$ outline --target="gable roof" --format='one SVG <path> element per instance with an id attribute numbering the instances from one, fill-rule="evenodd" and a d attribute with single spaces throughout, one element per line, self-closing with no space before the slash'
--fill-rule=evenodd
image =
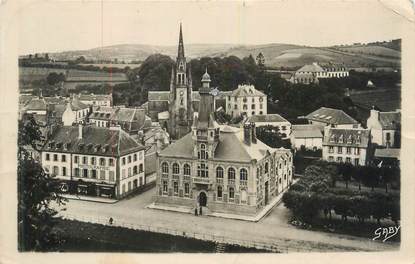
<path id="1" fill-rule="evenodd" d="M 343 111 L 342 110 L 324 107 L 322 107 L 318 109 L 307 115 L 305 118 L 309 120 L 321 122 L 325 123 L 338 125 L 341 124 L 358 124 L 358 122 Z"/>
<path id="2" fill-rule="evenodd" d="M 382 129 L 392 129 L 394 130 L 399 128 L 401 123 L 401 113 L 399 112 L 379 112 L 379 121 L 382 127 Z"/>
<path id="3" fill-rule="evenodd" d="M 276 153 L 281 154 L 290 152 L 290 150 L 281 148 L 282 149 L 275 149 L 268 146 L 259 140 L 255 143 L 248 145 L 244 143 L 243 135 L 243 131 L 237 128 L 226 126 L 220 126 L 220 132 L 219 141 L 216 147 L 215 152 L 214 160 L 249 162 L 253 160 L 253 159 L 260 160 L 270 153 L 278 152 Z M 188 158 L 193 158 L 193 149 L 194 143 L 192 137 L 192 131 L 185 136 L 178 140 L 161 151 L 160 156 L 166 156 Z"/>
<path id="4" fill-rule="evenodd" d="M 238 88 L 232 91 L 231 96 L 239 97 L 244 96 L 265 96 L 265 94 L 258 90 L 252 85 L 238 85 Z"/>
<path id="5" fill-rule="evenodd" d="M 133 131 L 138 130 L 147 125 L 150 118 L 145 115 L 145 109 L 141 108 L 129 108 L 113 107 L 99 106 L 91 114 L 89 118 L 92 119 L 98 120 L 113 121 L 119 123 L 128 123 L 128 130 Z"/>
<path id="6" fill-rule="evenodd" d="M 81 94 L 79 95 L 79 99 L 82 101 L 104 101 L 111 100 L 112 98 L 112 94 L 96 94 L 90 93 L 92 94 Z"/>
<path id="7" fill-rule="evenodd" d="M 370 129 L 348 129 L 332 128 L 328 128 L 325 133 L 323 140 L 323 145 L 339 146 L 362 147 L 367 148 L 369 144 L 370 136 Z"/>
<path id="8" fill-rule="evenodd" d="M 270 114 L 266 115 L 253 115 L 250 117 L 248 119 L 249 122 L 288 122 L 287 120 L 278 114 Z"/>
<path id="9" fill-rule="evenodd" d="M 82 128 L 82 138 L 78 139 L 79 131 L 79 126 L 64 126 L 58 128 L 42 148 L 42 151 L 73 153 L 78 153 L 83 154 L 109 156 L 115 157 L 130 153 L 135 151 L 144 150 L 144 147 L 137 142 L 129 135 L 121 129 L 115 130 L 107 128 L 88 126 Z M 52 143 L 51 147 L 49 143 Z"/>
<path id="10" fill-rule="evenodd" d="M 398 148 L 377 148 L 376 147 L 374 156 L 376 157 L 383 158 L 394 158 L 399 159 L 400 157 L 400 149 Z"/>
<path id="11" fill-rule="evenodd" d="M 296 71 L 297 73 L 300 72 L 323 72 L 324 70 L 321 66 L 316 63 L 312 63 L 314 64 L 309 64 L 305 65 Z"/>
<path id="12" fill-rule="evenodd" d="M 322 127 L 320 126 L 309 124 L 311 125 L 292 125 L 292 133 L 291 135 L 295 138 L 323 138 Z"/>
<path id="13" fill-rule="evenodd" d="M 34 98 L 25 106 L 25 110 L 28 111 L 34 111 L 38 110 L 45 111 L 47 110 L 47 106 L 46 101 L 42 98 Z"/>

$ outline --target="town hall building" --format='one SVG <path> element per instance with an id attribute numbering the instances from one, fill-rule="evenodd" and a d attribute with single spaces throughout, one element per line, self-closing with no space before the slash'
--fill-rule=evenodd
<path id="1" fill-rule="evenodd" d="M 188 208 L 189 212 L 196 208 L 204 208 L 203 212 L 231 214 L 254 217 L 264 210 L 267 205 L 275 201 L 277 196 L 289 188 L 293 180 L 292 169 L 293 160 L 291 151 L 283 148 L 276 149 L 268 146 L 256 138 L 255 123 L 246 123 L 240 128 L 218 125 L 213 114 L 214 106 L 214 97 L 211 92 L 209 75 L 206 71 L 202 78 L 202 86 L 199 90 L 200 97 L 199 110 L 194 119 L 190 132 L 160 152 L 157 158 L 157 173 L 155 206 Z"/>

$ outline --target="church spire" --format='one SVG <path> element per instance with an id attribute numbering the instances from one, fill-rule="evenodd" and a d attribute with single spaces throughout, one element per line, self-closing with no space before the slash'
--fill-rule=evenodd
<path id="1" fill-rule="evenodd" d="M 183 59 L 185 58 L 184 47 L 183 40 L 182 27 L 182 23 L 180 23 L 179 41 L 178 50 L 178 55 L 177 59 L 180 60 L 178 59 Z"/>

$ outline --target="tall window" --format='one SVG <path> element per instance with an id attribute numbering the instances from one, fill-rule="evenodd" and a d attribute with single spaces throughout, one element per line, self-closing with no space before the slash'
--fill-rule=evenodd
<path id="1" fill-rule="evenodd" d="M 178 192 L 178 182 L 175 181 L 173 184 L 174 195 L 175 193 L 177 196 Z"/>
<path id="2" fill-rule="evenodd" d="M 55 154 L 53 156 L 53 161 L 58 161 L 58 156 L 59 155 Z"/>
<path id="3" fill-rule="evenodd" d="M 265 173 L 268 173 L 269 169 L 269 165 L 267 161 L 265 164 Z"/>
<path id="4" fill-rule="evenodd" d="M 243 181 L 247 181 L 248 174 L 246 169 L 244 168 L 243 167 L 240 171 L 240 180 Z"/>
<path id="5" fill-rule="evenodd" d="M 209 177 L 208 174 L 208 166 L 204 163 L 202 163 L 198 165 L 198 177 Z"/>
<path id="6" fill-rule="evenodd" d="M 50 159 L 50 154 L 48 153 L 46 153 L 46 158 L 45 158 L 48 162 Z"/>
<path id="7" fill-rule="evenodd" d="M 100 178 L 101 180 L 105 180 L 105 170 L 101 170 L 100 173 Z"/>
<path id="8" fill-rule="evenodd" d="M 95 165 L 95 157 L 91 157 L 91 164 L 94 165 Z"/>
<path id="9" fill-rule="evenodd" d="M 168 189 L 168 185 L 167 181 L 163 181 L 163 192 L 166 193 L 167 193 Z"/>
<path id="10" fill-rule="evenodd" d="M 216 178 L 223 179 L 223 177 L 224 171 L 222 167 L 217 167 L 216 170 Z"/>
<path id="11" fill-rule="evenodd" d="M 62 162 L 66 162 L 66 155 L 62 155 L 61 160 Z"/>
<path id="12" fill-rule="evenodd" d="M 91 170 L 91 174 L 93 174 L 90 176 L 94 179 L 98 178 L 97 177 L 97 171 L 95 170 Z"/>
<path id="13" fill-rule="evenodd" d="M 139 173 L 143 172 L 143 164 L 139 164 Z"/>
<path id="14" fill-rule="evenodd" d="M 53 166 L 53 175 L 58 175 L 59 173 L 59 168 L 57 166 Z"/>
<path id="15" fill-rule="evenodd" d="M 79 168 L 75 168 L 74 171 L 74 175 L 75 177 L 79 177 L 80 175 Z"/>
<path id="16" fill-rule="evenodd" d="M 109 161 L 109 166 L 114 166 L 114 159 L 110 158 Z"/>
<path id="17" fill-rule="evenodd" d="M 86 178 L 88 177 L 88 169 L 83 169 L 83 177 Z"/>
<path id="18" fill-rule="evenodd" d="M 206 150 L 206 146 L 205 144 L 201 144 L 200 146 L 200 150 L 199 157 L 201 159 L 208 159 L 208 154 Z"/>
<path id="19" fill-rule="evenodd" d="M 183 169 L 183 174 L 186 176 L 190 176 L 190 170 L 191 172 L 190 165 L 188 164 L 184 164 Z"/>
<path id="20" fill-rule="evenodd" d="M 162 173 L 164 174 L 168 174 L 169 172 L 169 168 L 167 163 L 165 162 L 163 162 L 162 165 Z"/>
<path id="21" fill-rule="evenodd" d="M 133 161 L 137 161 L 137 154 L 134 154 L 133 157 Z"/>
<path id="22" fill-rule="evenodd" d="M 340 145 L 338 148 L 338 154 L 341 154 L 342 152 L 342 147 Z"/>
<path id="23" fill-rule="evenodd" d="M 235 178 L 235 169 L 233 168 L 229 168 L 228 171 L 228 179 L 230 180 L 234 180 Z"/>
<path id="24" fill-rule="evenodd" d="M 122 165 L 125 165 L 126 164 L 126 160 L 124 156 L 122 159 Z"/>
<path id="25" fill-rule="evenodd" d="M 83 156 L 83 164 L 87 164 L 87 157 Z"/>
<path id="26" fill-rule="evenodd" d="M 230 199 L 234 199 L 234 189 L 235 188 L 231 187 L 229 189 L 229 197 Z"/>
<path id="27" fill-rule="evenodd" d="M 217 189 L 217 196 L 218 198 L 222 198 L 222 186 L 218 186 Z"/>
<path id="28" fill-rule="evenodd" d="M 180 168 L 178 164 L 176 163 L 174 163 L 173 166 L 173 174 L 177 174 L 175 175 L 179 174 L 180 170 Z"/>
<path id="29" fill-rule="evenodd" d="M 129 155 L 128 158 L 128 163 L 131 163 L 132 161 L 131 155 Z"/>
<path id="30" fill-rule="evenodd" d="M 100 166 L 105 166 L 105 159 L 104 158 L 100 158 L 100 162 L 99 160 Z"/>
<path id="31" fill-rule="evenodd" d="M 185 183 L 184 186 L 185 195 L 189 195 L 190 190 L 189 187 L 189 183 Z"/>
<path id="32" fill-rule="evenodd" d="M 114 175 L 114 171 L 109 171 L 109 180 L 110 182 L 114 182 L 114 177 L 115 179 Z"/>
<path id="33" fill-rule="evenodd" d="M 62 167 L 62 176 L 66 176 L 66 167 Z"/>

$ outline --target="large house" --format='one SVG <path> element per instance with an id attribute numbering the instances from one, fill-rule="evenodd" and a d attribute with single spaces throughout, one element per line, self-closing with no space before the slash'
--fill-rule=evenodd
<path id="1" fill-rule="evenodd" d="M 108 107 L 106 106 L 97 106 L 89 116 L 89 122 L 99 127 L 109 127 L 112 125 L 119 125 L 125 131 L 130 134 L 136 134 L 140 131 L 151 126 L 151 120 L 145 113 L 145 109 L 139 108 Z"/>
<path id="2" fill-rule="evenodd" d="M 274 127 L 284 140 L 285 139 L 289 138 L 289 137 L 291 133 L 291 123 L 287 120 L 281 116 L 277 114 L 269 114 L 267 115 L 252 115 L 251 117 L 247 118 L 247 122 L 250 123 L 255 123 L 256 127 L 270 126 Z"/>
<path id="3" fill-rule="evenodd" d="M 343 78 L 349 76 L 349 72 L 347 68 L 343 65 L 336 65 L 332 63 L 325 65 L 320 65 L 315 62 L 311 64 L 305 65 L 296 71 L 291 77 L 290 81 L 293 83 L 301 83 L 305 84 L 318 83 L 319 79 L 326 78 Z"/>
<path id="4" fill-rule="evenodd" d="M 102 106 L 112 107 L 112 94 L 96 94 L 92 93 L 90 94 L 79 94 L 79 101 L 87 105 L 95 107 Z"/>
<path id="5" fill-rule="evenodd" d="M 73 96 L 67 103 L 66 108 L 62 115 L 62 121 L 65 126 L 70 126 L 77 123 L 86 123 L 86 120 L 90 112 L 90 107 L 87 105 L 79 101 L 79 99 L 77 96 Z"/>
<path id="6" fill-rule="evenodd" d="M 400 141 L 401 119 L 401 115 L 400 111 L 385 112 L 381 112 L 375 109 L 371 109 L 369 117 L 367 121 L 367 127 L 371 130 L 372 142 L 384 147 L 396 148 L 400 148 Z"/>
<path id="7" fill-rule="evenodd" d="M 231 94 L 226 97 L 226 113 L 233 117 L 244 115 L 248 117 L 255 115 L 267 115 L 267 96 L 262 92 L 258 90 L 252 85 L 238 85 L 238 88 L 232 91 Z"/>
<path id="8" fill-rule="evenodd" d="M 64 126 L 57 129 L 43 147 L 41 151 L 41 159 L 42 165 L 46 172 L 55 176 L 55 179 L 59 181 L 62 193 L 70 193 L 87 195 L 92 196 L 101 196 L 119 199 L 134 191 L 139 187 L 145 184 L 144 170 L 144 147 L 138 143 L 130 136 L 119 127 L 104 128 L 100 128 L 92 126 L 83 126 L 80 124 L 77 126 Z"/>
<path id="9" fill-rule="evenodd" d="M 354 128 L 337 128 L 325 127 L 324 137 L 323 142 L 323 150 L 322 155 L 324 160 L 331 162 L 339 162 L 337 163 L 346 162 L 358 166 L 358 165 L 363 166 L 367 165 L 368 159 L 368 151 L 370 144 L 370 129 Z"/>
<path id="10" fill-rule="evenodd" d="M 310 150 L 314 150 L 314 151 L 322 149 L 323 135 L 323 128 L 322 126 L 307 124 L 302 125 L 292 125 L 292 132 L 290 136 L 291 144 L 294 149 L 299 150 L 303 149 Z"/>
<path id="11" fill-rule="evenodd" d="M 204 207 L 203 212 L 234 214 L 246 216 L 255 216 L 269 204 L 275 201 L 275 197 L 288 188 L 292 182 L 292 154 L 290 150 L 281 148 L 276 150 L 264 144 L 256 138 L 255 125 L 247 123 L 241 128 L 218 125 L 213 114 L 214 99 L 209 86 L 210 82 L 210 75 L 205 73 L 202 78 L 202 86 L 199 90 L 200 96 L 199 112 L 195 117 L 192 127 L 192 131 L 166 148 L 158 154 L 157 166 L 156 197 L 155 202 L 156 206 L 188 208 L 189 212 L 198 207 Z"/>
<path id="12" fill-rule="evenodd" d="M 360 126 L 359 122 L 354 119 L 342 110 L 335 109 L 326 107 L 321 107 L 304 117 L 308 120 L 309 124 L 334 127 L 341 128 L 359 128 Z"/>

